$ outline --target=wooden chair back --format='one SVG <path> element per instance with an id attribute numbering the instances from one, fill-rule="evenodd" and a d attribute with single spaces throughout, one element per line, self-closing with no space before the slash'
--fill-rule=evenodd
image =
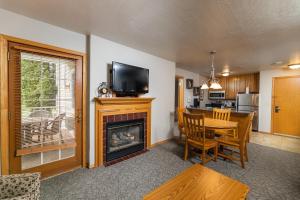
<path id="1" fill-rule="evenodd" d="M 247 138 L 251 130 L 253 118 L 254 116 L 254 112 L 253 112 L 251 113 L 250 113 L 244 123 L 240 126 L 239 127 L 239 135 L 240 147 L 241 145 L 243 149 L 247 140 Z"/>
<path id="2" fill-rule="evenodd" d="M 213 118 L 216 119 L 224 120 L 229 121 L 230 119 L 230 117 L 231 109 L 227 109 L 213 108 Z"/>
<path id="3" fill-rule="evenodd" d="M 191 114 L 184 112 L 183 115 L 183 121 L 185 132 L 187 136 L 188 139 L 190 139 L 202 142 L 204 143 L 205 141 L 205 132 L 204 119 L 204 115 L 202 114 Z"/>

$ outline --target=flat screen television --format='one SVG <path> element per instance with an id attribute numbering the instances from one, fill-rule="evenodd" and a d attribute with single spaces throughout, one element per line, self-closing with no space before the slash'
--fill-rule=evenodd
<path id="1" fill-rule="evenodd" d="M 148 93 L 149 89 L 149 70 L 144 68 L 134 66 L 121 63 L 117 62 L 112 62 L 112 91 L 115 92 L 117 96 L 138 96 L 138 94 L 143 94 Z"/>

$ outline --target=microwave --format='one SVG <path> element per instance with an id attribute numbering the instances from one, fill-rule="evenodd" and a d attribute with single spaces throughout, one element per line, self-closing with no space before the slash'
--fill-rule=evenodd
<path id="1" fill-rule="evenodd" d="M 220 99 L 225 99 L 225 91 L 209 91 L 208 98 L 211 99 L 217 100 Z"/>

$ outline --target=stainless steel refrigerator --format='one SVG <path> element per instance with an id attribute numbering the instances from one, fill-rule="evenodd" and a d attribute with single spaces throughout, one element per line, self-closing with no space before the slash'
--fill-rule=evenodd
<path id="1" fill-rule="evenodd" d="M 238 112 L 254 112 L 254 117 L 252 127 L 253 130 L 258 131 L 259 107 L 259 94 L 246 94 L 242 93 L 244 94 L 238 94 L 237 96 L 236 103 L 236 107 Z"/>

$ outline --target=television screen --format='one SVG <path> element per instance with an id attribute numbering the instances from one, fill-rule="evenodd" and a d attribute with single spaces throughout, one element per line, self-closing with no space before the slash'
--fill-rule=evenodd
<path id="1" fill-rule="evenodd" d="M 148 93 L 149 77 L 149 70 L 144 68 L 129 65 L 116 62 L 112 62 L 112 90 L 119 95 L 134 95 Z"/>

